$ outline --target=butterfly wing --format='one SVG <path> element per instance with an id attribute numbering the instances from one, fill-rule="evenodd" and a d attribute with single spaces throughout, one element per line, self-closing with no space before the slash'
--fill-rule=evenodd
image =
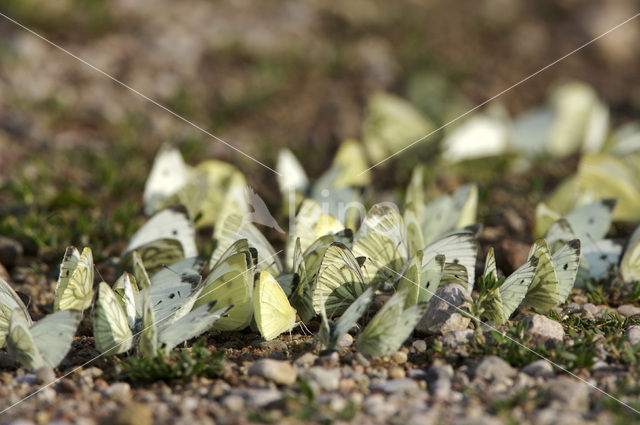
<path id="1" fill-rule="evenodd" d="M 287 195 L 292 191 L 299 191 L 304 192 L 309 185 L 309 181 L 303 167 L 293 153 L 288 149 L 283 149 L 279 151 L 276 165 L 276 169 L 278 172 L 278 184 L 282 194 Z"/>
<path id="2" fill-rule="evenodd" d="M 494 251 L 493 247 L 490 247 L 487 253 L 484 269 L 483 278 L 491 278 L 494 280 L 498 280 L 497 268 Z"/>
<path id="3" fill-rule="evenodd" d="M 540 239 L 535 242 L 530 251 L 529 258 L 534 257 L 538 259 L 538 265 L 536 269 L 534 277 L 528 289 L 522 304 L 529 307 L 545 312 L 555 307 L 559 302 L 559 283 L 548 247 L 544 239 Z"/>
<path id="4" fill-rule="evenodd" d="M 36 370 L 46 364 L 35 343 L 34 338 L 31 333 L 29 325 L 21 311 L 18 309 L 14 309 L 10 317 L 9 328 L 6 340 L 7 346 L 7 350 L 12 359 L 20 364 L 28 370 Z"/>
<path id="5" fill-rule="evenodd" d="M 195 231 L 193 223 L 185 207 L 181 206 L 175 206 L 161 211 L 152 216 L 133 236 L 121 256 L 131 264 L 130 256 L 133 251 L 138 251 L 146 268 L 150 273 L 165 265 L 171 264 L 184 258 L 196 257 L 198 253 L 195 242 Z"/>
<path id="6" fill-rule="evenodd" d="M 143 197 L 145 208 L 145 213 L 149 215 L 153 214 L 167 197 L 173 194 L 185 184 L 187 180 L 187 168 L 182 157 L 179 150 L 165 144 L 155 157 L 154 162 L 146 182 Z"/>
<path id="7" fill-rule="evenodd" d="M 590 277 L 596 280 L 600 280 L 607 276 L 611 271 L 619 262 L 623 249 L 623 245 L 618 241 L 610 239 L 605 239 L 594 242 L 582 244 L 582 258 L 584 260 L 580 266 L 581 270 L 583 267 L 587 270 Z"/>
<path id="8" fill-rule="evenodd" d="M 631 282 L 640 281 L 640 226 L 633 233 L 629 239 L 624 250 L 624 253 L 620 262 L 620 270 L 622 277 L 625 282 Z"/>
<path id="9" fill-rule="evenodd" d="M 138 331 L 139 337 L 138 348 L 142 355 L 148 358 L 155 358 L 158 350 L 158 330 L 152 305 L 150 295 L 150 289 L 146 289 L 142 291 L 142 304 L 143 314 L 142 329 Z"/>
<path id="10" fill-rule="evenodd" d="M 154 315 L 159 323 L 170 322 L 177 319 L 176 316 L 180 310 L 183 314 L 191 308 L 185 309 L 186 304 L 195 302 L 196 292 L 198 288 L 202 289 L 201 282 L 201 276 L 198 274 L 179 274 L 171 270 L 162 270 L 151 277 L 151 285 L 149 288 L 149 296 Z"/>
<path id="11" fill-rule="evenodd" d="M 581 254 L 581 244 L 579 239 L 575 239 L 570 241 L 552 255 L 552 260 L 559 284 L 559 289 L 558 293 L 559 299 L 559 303 L 565 302 L 569 295 L 575 283 L 580 264 Z"/>
<path id="12" fill-rule="evenodd" d="M 346 246 L 338 242 L 333 242 L 325 253 L 321 264 L 313 293 L 313 303 L 314 309 L 318 314 L 323 304 L 330 316 L 338 315 L 345 311 L 350 304 L 361 294 L 366 290 L 367 285 L 359 264 L 354 255 Z"/>
<path id="13" fill-rule="evenodd" d="M 46 316 L 34 324 L 30 329 L 31 334 L 35 345 L 45 363 L 52 368 L 57 366 L 64 358 L 71 348 L 72 342 L 79 324 L 82 318 L 82 312 L 74 310 L 62 310 Z"/>
<path id="14" fill-rule="evenodd" d="M 158 332 L 158 337 L 159 347 L 166 352 L 168 352 L 177 345 L 183 342 L 200 335 L 208 330 L 234 306 L 229 306 L 218 309 L 215 301 L 209 303 L 196 308 L 170 325 Z"/>
<path id="15" fill-rule="evenodd" d="M 526 295 L 527 291 L 533 280 L 538 263 L 538 258 L 532 257 L 507 278 L 498 290 L 500 296 L 501 306 L 502 310 L 498 312 L 501 320 L 495 320 L 496 324 L 500 324 L 505 323 L 522 302 Z"/>
<path id="16" fill-rule="evenodd" d="M 564 216 L 575 233 L 575 237 L 580 239 L 584 242 L 593 242 L 602 239 L 607 233 L 611 224 L 613 212 L 617 202 L 613 199 L 604 199 L 586 205 L 572 211 Z"/>
<path id="17" fill-rule="evenodd" d="M 398 291 L 393 295 L 370 321 L 358 338 L 357 345 L 358 350 L 366 354 L 374 356 L 390 356 L 400 348 L 403 343 L 411 334 L 419 321 L 426 311 L 427 304 L 417 304 L 405 309 L 407 291 Z"/>
<path id="18" fill-rule="evenodd" d="M 100 353 L 107 354 L 117 354 L 128 351 L 132 346 L 133 335 L 130 326 L 130 321 L 116 294 L 107 283 L 101 282 L 99 285 L 95 311 L 94 310 L 93 331 L 96 348 Z"/>
<path id="19" fill-rule="evenodd" d="M 365 269 L 364 274 L 365 280 L 372 283 L 378 281 L 394 281 L 396 276 L 394 272 L 398 272 L 409 258 L 409 243 L 403 219 L 395 207 L 389 204 L 378 204 L 373 206 L 367 214 L 360 228 L 356 234 L 352 253 L 357 257 L 363 256 L 371 260 L 371 266 Z"/>
<path id="20" fill-rule="evenodd" d="M 254 313 L 257 327 L 261 334 L 265 340 L 271 340 L 284 332 L 291 330 L 295 325 L 296 315 L 296 311 L 290 304 L 284 292 L 273 276 L 267 270 L 260 272 L 260 276 L 256 284 L 254 300 Z"/>
<path id="21" fill-rule="evenodd" d="M 282 265 L 274 249 L 258 228 L 245 217 L 238 214 L 229 214 L 223 220 L 215 229 L 214 237 L 217 241 L 218 245 L 211 256 L 210 263 L 215 264 L 222 255 L 232 244 L 241 239 L 247 239 L 249 246 L 254 247 L 258 253 L 258 272 L 265 269 L 268 270 L 274 275 L 279 275 L 282 270 Z"/>
<path id="22" fill-rule="evenodd" d="M 92 251 L 89 247 L 84 248 L 80 256 L 78 252 L 74 247 L 68 247 L 60 269 L 60 274 L 55 292 L 54 309 L 56 311 L 69 309 L 84 310 L 91 306 L 93 297 L 93 279 L 94 275 Z"/>
<path id="23" fill-rule="evenodd" d="M 467 289 L 469 293 L 472 291 L 475 278 L 475 268 L 477 253 L 477 239 L 474 232 L 469 230 L 460 230 L 445 236 L 429 245 L 423 249 L 423 261 L 428 262 L 437 255 L 444 255 L 448 263 L 459 264 L 466 268 L 468 280 Z M 448 274 L 446 269 L 443 276 L 444 280 Z"/>
<path id="24" fill-rule="evenodd" d="M 253 286 L 254 276 L 253 259 L 249 250 L 228 256 L 223 262 L 217 264 L 207 276 L 204 281 L 203 290 L 194 305 L 194 310 L 217 299 L 217 308 L 222 308 L 233 305 L 233 308 L 226 317 L 220 319 L 213 325 L 214 329 L 225 331 L 242 329 L 249 325 L 253 316 Z"/>
<path id="25" fill-rule="evenodd" d="M 14 310 L 18 310 L 22 312 L 24 319 L 28 326 L 31 326 L 32 322 L 26 307 L 20 298 L 9 284 L 4 279 L 0 278 L 0 348 L 4 347 L 6 343 L 6 337 L 9 330 L 9 324 Z"/>

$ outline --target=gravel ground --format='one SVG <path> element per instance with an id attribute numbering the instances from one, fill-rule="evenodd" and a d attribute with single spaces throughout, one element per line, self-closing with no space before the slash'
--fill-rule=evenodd
<path id="1" fill-rule="evenodd" d="M 269 164 L 274 164 L 276 147 L 293 146 L 312 176 L 323 171 L 340 139 L 359 136 L 365 101 L 375 90 L 387 90 L 417 100 L 422 79 L 436 74 L 444 88 L 420 107 L 444 121 L 446 114 L 481 102 L 635 13 L 637 2 L 536 2 L 536 6 L 501 0 L 455 3 L 445 1 L 384 3 L 342 2 L 251 2 L 159 1 L 154 3 L 118 0 L 101 9 L 102 2 L 57 1 L 11 0 L 0 8 L 97 66 Z M 81 367 L 96 354 L 88 332 L 81 333 L 70 355 L 56 371 L 43 369 L 31 374 L 14 368 L 0 351 L 0 410 L 26 399 L 0 415 L 0 423 L 24 424 L 71 423 L 84 424 L 243 423 L 546 424 L 632 423 L 640 417 L 582 381 L 514 349 L 483 349 L 481 333 L 473 330 L 473 323 L 452 311 L 440 318 L 449 331 L 444 335 L 415 335 L 391 358 L 369 359 L 351 350 L 352 337 L 344 337 L 344 352 L 322 355 L 314 347 L 312 337 L 296 332 L 267 343 L 251 332 L 207 337 L 208 348 L 227 350 L 225 366 L 219 377 L 147 384 L 121 380 L 119 359 L 99 359 Z M 214 157 L 234 162 L 268 201 L 278 197 L 274 176 L 124 89 L 10 23 L 0 19 L 0 214 L 3 219 L 23 210 L 25 203 L 54 198 L 62 187 L 73 187 L 99 207 L 75 206 L 91 210 L 91 220 L 111 218 L 118 206 L 128 202 L 138 206 L 146 171 L 156 149 L 167 140 L 177 141 L 183 149 L 193 148 L 187 158 Z M 513 114 L 541 103 L 555 81 L 578 78 L 591 83 L 612 109 L 614 121 L 637 115 L 640 96 L 637 83 L 639 26 L 634 22 L 501 99 Z M 50 312 L 57 264 L 68 243 L 87 243 L 76 235 L 33 242 L 23 234 L 0 238 L 0 274 L 32 298 L 30 309 L 35 318 Z M 520 319 L 531 326 L 521 335 L 544 344 L 559 340 L 569 347 L 580 342 L 570 321 L 576 318 L 587 321 L 594 336 L 606 311 L 627 320 L 617 334 L 632 352 L 640 341 L 638 301 L 601 303 L 579 290 L 558 314 L 563 324 L 525 312 Z M 522 176 L 490 193 L 502 212 L 492 215 L 480 239 L 496 246 L 502 271 L 508 272 L 529 249 L 533 199 L 511 201 L 510 196 L 529 186 L 529 176 Z M 602 336 L 593 338 L 594 354 L 587 365 L 570 368 L 579 378 L 639 408 L 637 365 L 623 362 Z M 99 271 L 109 280 L 108 258 L 121 251 L 130 232 L 125 225 L 101 244 Z M 114 159 L 117 171 L 99 168 L 86 157 L 116 155 L 133 138 L 137 157 L 126 151 Z M 551 183 L 576 166 L 573 158 L 545 174 Z M 382 189 L 395 189 L 396 179 L 383 171 L 373 178 Z M 114 172 L 124 175 L 125 186 L 114 189 L 106 183 Z M 55 186 L 40 185 L 40 177 L 52 178 Z M 47 387 L 42 385 L 68 372 L 67 376 Z M 22 181 L 36 185 L 29 193 Z M 435 324 L 424 323 L 424 333 Z"/>

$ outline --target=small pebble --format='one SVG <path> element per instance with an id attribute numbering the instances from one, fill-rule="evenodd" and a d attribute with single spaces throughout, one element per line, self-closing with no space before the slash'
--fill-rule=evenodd
<path id="1" fill-rule="evenodd" d="M 57 378 L 52 368 L 48 366 L 43 366 L 35 371 L 35 375 L 36 383 L 40 385 L 48 384 L 53 382 Z"/>
<path id="2" fill-rule="evenodd" d="M 295 367 L 290 362 L 270 359 L 263 359 L 256 362 L 250 366 L 248 371 L 249 375 L 256 375 L 272 381 L 278 384 L 289 385 L 295 383 L 297 376 L 297 372 Z"/>
<path id="3" fill-rule="evenodd" d="M 250 389 L 242 392 L 241 394 L 250 406 L 254 408 L 263 408 L 271 404 L 281 400 L 283 397 L 279 391 L 271 389 Z"/>
<path id="4" fill-rule="evenodd" d="M 466 344 L 471 341 L 473 337 L 474 331 L 470 329 L 465 329 L 461 330 L 457 330 L 449 332 L 443 335 L 441 340 L 443 345 L 450 348 L 454 348 L 460 345 Z"/>
<path id="5" fill-rule="evenodd" d="M 311 352 L 306 352 L 295 360 L 294 363 L 296 366 L 304 368 L 311 367 L 317 359 L 319 357 Z"/>
<path id="6" fill-rule="evenodd" d="M 640 307 L 630 304 L 625 304 L 623 305 L 622 305 L 617 308 L 617 312 L 621 315 L 625 317 L 630 317 L 638 315 L 640 315 Z"/>
<path id="7" fill-rule="evenodd" d="M 546 360 L 540 359 L 533 362 L 523 367 L 522 371 L 528 375 L 534 377 L 550 377 L 555 375 L 552 365 Z"/>
<path id="8" fill-rule="evenodd" d="M 399 364 L 403 364 L 407 362 L 408 358 L 408 357 L 407 353 L 401 350 L 396 352 L 391 356 L 391 358 L 395 363 Z"/>
<path id="9" fill-rule="evenodd" d="M 526 329 L 526 333 L 531 336 L 533 341 L 546 344 L 557 344 L 562 342 L 564 337 L 564 329 L 561 323 L 539 314 L 534 314 L 528 316 L 523 319 L 523 324 Z"/>
<path id="10" fill-rule="evenodd" d="M 518 372 L 505 361 L 499 357 L 491 355 L 483 358 L 477 365 L 475 369 L 475 376 L 482 379 L 489 381 L 499 380 L 512 377 L 516 375 Z"/>
<path id="11" fill-rule="evenodd" d="M 77 392 L 78 390 L 76 384 L 72 381 L 68 379 L 61 379 L 56 385 L 56 392 L 60 393 L 61 394 L 73 394 Z"/>
<path id="12" fill-rule="evenodd" d="M 418 340 L 417 340 L 412 343 L 412 347 L 419 353 L 423 353 L 426 352 L 427 348 L 427 344 L 425 340 L 420 339 Z"/>
<path id="13" fill-rule="evenodd" d="M 223 399 L 221 404 L 227 409 L 233 412 L 239 412 L 243 410 L 244 406 L 244 400 L 241 396 L 232 394 L 228 396 Z"/>
<path id="14" fill-rule="evenodd" d="M 115 382 L 109 386 L 109 387 L 106 391 L 106 393 L 112 400 L 124 402 L 129 400 L 131 395 L 130 392 L 130 385 L 125 382 Z"/>
<path id="15" fill-rule="evenodd" d="M 638 325 L 631 325 L 626 329 L 625 333 L 627 337 L 627 339 L 632 346 L 634 346 L 640 343 L 640 326 Z"/>
<path id="16" fill-rule="evenodd" d="M 331 392 L 336 390 L 339 388 L 341 376 L 340 370 L 336 369 L 329 369 L 322 367 L 316 366 L 308 369 L 301 373 L 303 377 L 317 384 L 320 389 L 327 392 Z"/>
<path id="17" fill-rule="evenodd" d="M 401 367 L 395 366 L 390 368 L 389 372 L 389 376 L 393 379 L 398 379 L 407 377 L 406 376 L 406 374 L 405 370 Z"/>
<path id="18" fill-rule="evenodd" d="M 400 379 L 394 379 L 383 381 L 378 382 L 371 385 L 371 391 L 380 391 L 387 394 L 406 393 L 410 393 L 415 392 L 419 390 L 417 383 L 413 380 L 408 378 L 402 378 Z"/>
<path id="19" fill-rule="evenodd" d="M 116 409 L 112 414 L 100 422 L 103 425 L 152 425 L 152 412 L 148 405 L 140 403 L 129 403 L 120 409 Z"/>

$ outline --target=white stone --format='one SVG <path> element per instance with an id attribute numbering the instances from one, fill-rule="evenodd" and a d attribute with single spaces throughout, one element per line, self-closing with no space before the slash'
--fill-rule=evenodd
<path id="1" fill-rule="evenodd" d="M 545 343 L 551 342 L 552 343 L 562 343 L 564 336 L 564 330 L 561 324 L 545 316 L 537 314 L 533 314 L 524 318 L 523 323 L 526 329 L 526 333 L 531 336 L 534 342 Z"/>

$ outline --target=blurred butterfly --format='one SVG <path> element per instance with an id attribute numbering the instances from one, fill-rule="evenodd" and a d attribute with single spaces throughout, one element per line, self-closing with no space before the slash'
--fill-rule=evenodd
<path id="1" fill-rule="evenodd" d="M 257 249 L 258 259 L 258 263 L 256 267 L 256 271 L 269 270 L 271 274 L 278 276 L 282 271 L 282 264 L 275 250 L 266 238 L 255 225 L 244 216 L 237 214 L 230 214 L 214 229 L 214 238 L 217 242 L 216 248 L 212 254 L 210 260 L 210 264 L 215 264 L 226 251 L 236 242 L 242 239 L 246 239 L 249 246 Z"/>
<path id="2" fill-rule="evenodd" d="M 132 255 L 134 251 L 138 252 L 140 259 L 149 273 L 160 270 L 163 266 L 172 264 L 185 258 L 198 256 L 195 240 L 195 231 L 187 210 L 182 206 L 176 206 L 158 212 L 145 223 L 133 236 L 122 254 L 123 259 L 126 266 L 133 266 Z"/>

